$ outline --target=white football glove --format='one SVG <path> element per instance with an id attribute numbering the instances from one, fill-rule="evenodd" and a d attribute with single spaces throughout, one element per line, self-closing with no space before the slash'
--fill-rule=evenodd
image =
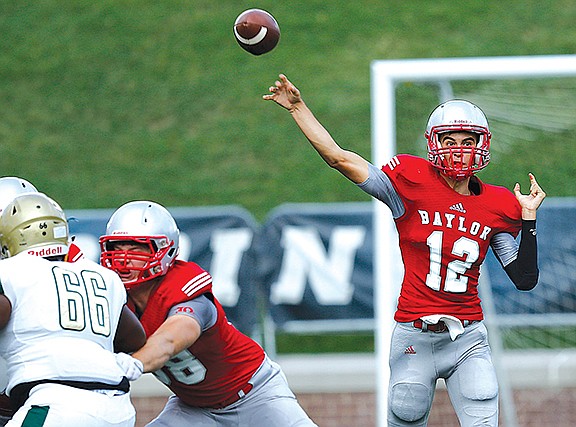
<path id="1" fill-rule="evenodd" d="M 129 381 L 134 381 L 138 379 L 143 374 L 144 368 L 143 363 L 139 360 L 125 353 L 115 353 L 116 362 L 124 372 L 124 374 Z"/>

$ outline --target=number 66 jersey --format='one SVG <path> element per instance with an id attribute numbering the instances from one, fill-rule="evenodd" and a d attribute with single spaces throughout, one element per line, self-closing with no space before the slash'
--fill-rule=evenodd
<path id="1" fill-rule="evenodd" d="M 12 308 L 11 316 L 5 328 L 0 331 L 0 353 L 7 361 L 8 380 L 7 393 L 16 385 L 39 380 L 97 381 L 109 384 L 117 384 L 123 379 L 123 372 L 116 363 L 113 351 L 113 343 L 122 309 L 126 301 L 126 293 L 120 278 L 113 272 L 87 259 L 82 259 L 73 263 L 47 260 L 39 256 L 21 253 L 0 262 L 0 290 L 10 301 Z"/>
<path id="2" fill-rule="evenodd" d="M 498 233 L 509 233 L 516 238 L 521 228 L 521 208 L 513 193 L 506 188 L 483 183 L 475 176 L 471 178 L 472 195 L 462 195 L 450 188 L 436 169 L 425 159 L 408 155 L 398 155 L 381 169 L 388 176 L 405 207 L 405 214 L 395 219 L 405 271 L 395 318 L 397 322 L 410 322 L 427 315 L 438 314 L 452 315 L 464 320 L 482 320 L 483 316 L 477 289 L 481 265 L 488 251 L 492 237 Z"/>

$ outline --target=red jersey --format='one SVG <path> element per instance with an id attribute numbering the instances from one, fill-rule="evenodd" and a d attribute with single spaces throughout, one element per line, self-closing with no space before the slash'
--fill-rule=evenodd
<path id="1" fill-rule="evenodd" d="M 84 258 L 84 255 L 82 251 L 76 244 L 72 243 L 70 243 L 68 252 L 65 258 L 67 262 L 75 262 L 79 260 L 80 259 Z"/>
<path id="2" fill-rule="evenodd" d="M 396 191 L 404 203 L 406 211 L 401 217 L 395 219 L 405 272 L 395 318 L 398 322 L 411 322 L 425 315 L 440 314 L 452 315 L 463 320 L 482 320 L 483 316 L 477 289 L 481 265 L 489 249 L 491 237 L 503 231 L 517 236 L 521 228 L 521 208 L 513 193 L 506 188 L 483 183 L 476 177 L 471 178 L 480 190 L 478 195 L 461 195 L 448 186 L 437 170 L 425 159 L 408 155 L 397 155 L 381 168 L 390 179 Z"/>
<path id="3" fill-rule="evenodd" d="M 177 261 L 164 277 L 160 284 L 150 297 L 144 312 L 140 320 L 148 337 L 154 333 L 167 318 L 169 310 L 175 305 L 205 295 L 215 304 L 217 311 L 217 322 L 201 334 L 199 338 L 192 346 L 175 356 L 160 370 L 153 373 L 165 384 L 186 404 L 196 407 L 217 407 L 222 403 L 236 397 L 239 390 L 243 389 L 264 360 L 264 352 L 258 343 L 240 332 L 228 321 L 221 305 L 212 293 L 212 279 L 209 273 L 193 262 Z"/>

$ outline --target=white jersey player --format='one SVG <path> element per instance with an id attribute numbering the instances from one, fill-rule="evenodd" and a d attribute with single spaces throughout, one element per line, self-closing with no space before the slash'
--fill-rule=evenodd
<path id="1" fill-rule="evenodd" d="M 4 258 L 0 263 L 0 354 L 7 362 L 8 383 L 6 391 L 17 410 L 7 426 L 41 425 L 45 427 L 84 426 L 133 426 L 135 422 L 135 410 L 130 400 L 129 383 L 117 363 L 114 348 L 120 351 L 131 352 L 143 345 L 145 338 L 143 328 L 126 305 L 126 293 L 120 278 L 114 273 L 87 259 L 71 263 L 63 261 L 68 250 L 68 226 L 63 212 L 56 202 L 41 193 L 31 193 L 16 197 L 4 210 L 0 219 L 0 242 Z"/>
<path id="2" fill-rule="evenodd" d="M 36 187 L 28 181 L 18 177 L 10 176 L 0 177 L 0 214 L 4 209 L 16 196 L 27 193 L 32 193 L 37 192 Z M 0 426 L 4 426 L 9 418 L 12 411 L 4 406 L 8 406 L 4 395 L 0 395 L 1 402 L 0 403 Z M 0 391 L 5 390 L 7 384 L 6 363 L 4 359 L 0 358 Z"/>

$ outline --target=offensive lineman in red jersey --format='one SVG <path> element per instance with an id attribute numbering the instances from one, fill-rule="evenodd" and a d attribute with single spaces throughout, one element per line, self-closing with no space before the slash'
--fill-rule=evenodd
<path id="1" fill-rule="evenodd" d="M 106 234 L 100 238 L 101 250 L 101 263 L 119 274 L 128 292 L 130 304 L 144 326 L 148 338 L 147 345 L 118 363 L 125 368 L 127 378 L 134 380 L 143 372 L 151 372 L 174 393 L 161 414 L 147 426 L 191 426 L 264 427 L 315 426 L 298 403 L 279 366 L 268 358 L 259 344 L 239 331 L 227 320 L 224 310 L 212 292 L 212 279 L 210 274 L 195 263 L 177 260 L 179 245 L 179 231 L 173 217 L 164 207 L 149 201 L 135 201 L 123 205 L 114 212 L 107 225 Z"/>
<path id="2" fill-rule="evenodd" d="M 390 208 L 396 224 L 405 272 L 395 318 L 397 323 L 392 336 L 390 359 L 391 372 L 388 402 L 388 425 L 393 426 L 426 426 L 438 378 L 444 378 L 451 401 L 462 426 L 496 426 L 498 422 L 498 385 L 491 357 L 477 289 L 480 267 L 490 246 L 518 290 L 530 290 L 536 286 L 538 278 L 536 228 L 536 212 L 546 195 L 530 173 L 530 193 L 522 195 L 517 183 L 513 193 L 502 187 L 485 184 L 474 175 L 489 163 L 490 134 L 485 114 L 476 106 L 464 100 L 452 100 L 438 106 L 430 115 L 425 135 L 428 142 L 428 160 L 408 155 L 396 155 L 381 170 L 355 153 L 341 148 L 316 118 L 301 98 L 300 92 L 283 74 L 263 99 L 273 101 L 288 110 L 313 147 L 327 163 L 369 194 L 385 203 Z M 520 244 L 514 239 L 521 232 Z"/>

